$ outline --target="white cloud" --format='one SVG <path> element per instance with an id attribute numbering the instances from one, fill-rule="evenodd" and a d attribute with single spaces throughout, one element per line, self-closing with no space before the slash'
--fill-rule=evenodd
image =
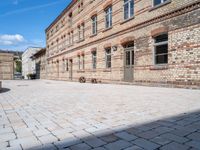
<path id="1" fill-rule="evenodd" d="M 12 35 L 4 34 L 5 35 L 0 35 L 0 45 L 4 46 L 5 45 L 15 45 L 19 43 L 26 41 L 25 40 L 23 36 L 19 34 Z"/>

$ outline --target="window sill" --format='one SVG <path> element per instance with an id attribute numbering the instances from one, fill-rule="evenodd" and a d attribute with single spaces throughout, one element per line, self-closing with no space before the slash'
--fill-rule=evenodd
<path id="1" fill-rule="evenodd" d="M 85 39 L 79 39 L 81 40 L 77 41 L 77 43 L 83 42 Z"/>
<path id="2" fill-rule="evenodd" d="M 108 69 L 104 69 L 103 72 L 111 72 L 111 68 L 106 68 Z"/>
<path id="3" fill-rule="evenodd" d="M 168 64 L 163 64 L 161 65 L 155 65 L 150 67 L 150 70 L 167 70 L 168 68 Z"/>
<path id="4" fill-rule="evenodd" d="M 78 70 L 77 73 L 84 73 L 86 71 L 82 70 Z"/>
<path id="5" fill-rule="evenodd" d="M 136 17 L 133 16 L 127 19 L 122 21 L 120 24 L 121 25 L 125 23 L 130 21 L 131 20 L 132 20 Z"/>
<path id="6" fill-rule="evenodd" d="M 69 47 L 74 46 L 72 45 L 74 44 L 70 44 L 70 45 L 67 46 Z"/>
<path id="7" fill-rule="evenodd" d="M 170 1 L 172 0 L 169 0 L 165 2 L 152 7 L 152 8 L 149 9 L 149 11 L 152 11 L 156 9 L 164 6 L 172 2 Z"/>
<path id="8" fill-rule="evenodd" d="M 89 36 L 91 37 L 90 38 L 97 36 L 97 34 L 93 34 Z"/>
<path id="9" fill-rule="evenodd" d="M 105 29 L 101 32 L 105 32 L 112 29 L 112 25 L 111 27 Z"/>

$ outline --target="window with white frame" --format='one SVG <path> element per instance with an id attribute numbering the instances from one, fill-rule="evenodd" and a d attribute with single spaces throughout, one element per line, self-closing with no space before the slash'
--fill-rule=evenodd
<path id="1" fill-rule="evenodd" d="M 105 11 L 105 26 L 106 28 L 110 28 L 112 25 L 112 6 L 110 6 L 106 8 Z"/>
<path id="2" fill-rule="evenodd" d="M 67 58 L 65 61 L 65 70 L 68 71 L 69 71 L 69 67 L 68 60 Z"/>
<path id="3" fill-rule="evenodd" d="M 82 68 L 84 71 L 85 67 L 85 57 L 86 56 L 82 55 Z"/>
<path id="4" fill-rule="evenodd" d="M 105 49 L 105 54 L 106 56 L 105 55 L 106 59 L 105 57 L 106 63 L 106 68 L 111 68 L 111 47 Z"/>
<path id="5" fill-rule="evenodd" d="M 93 35 L 97 34 L 97 16 L 96 15 L 91 18 L 92 20 L 92 33 Z"/>
<path id="6" fill-rule="evenodd" d="M 84 32 L 85 28 L 84 30 L 84 24 L 82 24 L 78 26 L 78 33 L 79 41 L 84 39 Z"/>
<path id="7" fill-rule="evenodd" d="M 92 53 L 92 68 L 95 69 L 96 69 L 97 59 L 97 53 L 98 52 L 94 51 Z"/>
<path id="8" fill-rule="evenodd" d="M 132 17 L 133 17 L 134 13 L 134 0 L 124 0 L 124 20 L 126 20 Z"/>
<path id="9" fill-rule="evenodd" d="M 78 68 L 80 71 L 81 67 L 81 58 L 79 54 L 78 59 Z"/>
<path id="10" fill-rule="evenodd" d="M 166 2 L 170 0 L 153 0 L 153 6 L 156 6 Z"/>
<path id="11" fill-rule="evenodd" d="M 155 65 L 166 64 L 168 63 L 168 34 L 164 34 L 154 37 L 154 61 Z"/>

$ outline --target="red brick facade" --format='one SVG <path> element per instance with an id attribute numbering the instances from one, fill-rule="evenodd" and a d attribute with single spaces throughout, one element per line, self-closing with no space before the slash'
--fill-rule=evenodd
<path id="1" fill-rule="evenodd" d="M 132 80 L 125 83 L 135 84 L 168 84 L 177 86 L 198 87 L 200 86 L 200 26 L 198 17 L 200 14 L 200 2 L 197 0 L 170 0 L 157 6 L 152 6 L 152 0 L 134 0 L 134 15 L 128 19 L 124 20 L 124 10 L 123 12 L 124 1 L 118 0 L 107 1 L 101 0 L 84 0 L 80 1 L 73 1 L 50 26 L 46 29 L 47 41 L 47 79 L 76 81 L 83 76 L 89 82 L 94 78 L 102 82 L 107 82 L 124 83 L 126 77 Z M 156 55 L 155 48 L 155 37 L 166 33 L 168 37 L 167 46 L 167 63 L 160 65 L 155 64 Z M 112 26 L 109 28 L 105 28 L 105 8 L 112 6 Z M 97 15 L 97 34 L 93 35 L 92 32 L 93 26 L 91 17 Z M 125 63 L 131 63 L 125 59 L 130 57 L 134 66 L 128 68 Z M 92 54 L 96 51 L 96 69 L 93 68 L 94 59 Z M 132 52 L 126 52 L 126 46 L 132 44 Z M 79 31 L 78 26 L 84 24 L 83 31 Z M 79 35 L 83 32 L 84 39 L 79 40 Z M 107 64 L 111 60 L 111 67 L 107 68 Z M 81 9 L 77 9 L 79 5 L 83 5 Z M 111 52 L 106 50 L 110 48 Z M 73 39 L 72 43 L 69 42 Z"/>

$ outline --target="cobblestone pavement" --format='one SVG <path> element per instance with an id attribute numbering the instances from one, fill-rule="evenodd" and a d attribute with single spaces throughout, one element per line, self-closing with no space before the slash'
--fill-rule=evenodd
<path id="1" fill-rule="evenodd" d="M 59 149 L 72 150 L 88 150 L 92 149 L 97 150 L 152 150 L 156 149 L 165 150 L 200 150 L 200 90 L 177 89 L 121 85 L 87 84 L 72 83 L 61 81 L 56 81 L 38 80 L 36 81 L 4 81 L 3 85 L 5 89 L 0 94 L 0 150 L 55 150 Z"/>

